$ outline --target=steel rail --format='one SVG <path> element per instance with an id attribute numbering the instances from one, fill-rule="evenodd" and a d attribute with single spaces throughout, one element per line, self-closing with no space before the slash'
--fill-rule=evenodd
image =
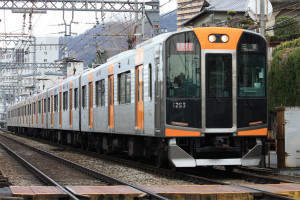
<path id="1" fill-rule="evenodd" d="M 252 188 L 248 186 L 243 186 L 235 184 L 231 184 L 226 182 L 216 180 L 203 177 L 200 177 L 196 175 L 187 174 L 179 172 L 173 172 L 171 173 L 175 176 L 181 177 L 182 180 L 189 180 L 193 179 L 192 182 L 202 181 L 208 183 L 224 185 L 229 185 L 238 187 L 243 188 L 249 189 L 253 191 L 256 191 L 260 193 L 266 197 L 271 197 L 268 199 L 275 200 L 296 200 L 296 199 L 289 197 L 284 196 L 279 194 L 274 194 L 267 191 L 262 190 L 254 188 Z M 158 168 L 152 167 L 154 168 L 151 168 L 151 171 L 155 171 L 156 173 L 161 172 L 159 173 L 164 173 L 168 174 L 171 170 L 164 169 Z M 146 166 L 150 167 L 149 165 L 139 163 L 137 164 L 140 168 L 142 165 L 142 168 L 146 170 Z M 113 159 L 118 163 L 122 163 L 119 158 L 115 158 L 117 159 Z M 3 136 L 13 140 L 15 140 L 9 137 L 5 136 Z M 129 161 L 134 164 L 131 165 L 135 165 L 133 161 Z M 114 160 L 112 159 L 106 159 L 112 161 Z M 24 143 L 17 141 L 18 142 L 22 144 Z M 105 159 L 106 158 L 102 157 L 100 158 L 104 158 Z M 289 182 L 291 181 L 287 181 L 285 182 Z M 30 145 L 27 146 L 31 147 Z M 26 146 L 28 145 L 26 144 L 25 144 Z"/>
<path id="2" fill-rule="evenodd" d="M 169 199 L 157 194 L 145 189 L 115 178 L 94 170 L 83 166 L 74 162 L 70 161 L 66 159 L 55 155 L 43 150 L 34 147 L 14 139 L 3 135 L 2 134 L 0 135 L 15 142 L 25 146 L 26 147 L 30 149 L 40 153 L 60 162 L 64 163 L 64 164 L 84 173 L 88 174 L 90 176 L 100 179 L 104 180 L 109 183 L 111 184 L 115 184 L 126 185 L 147 194 L 155 199 L 162 200 L 169 200 Z"/>
<path id="3" fill-rule="evenodd" d="M 45 174 L 30 163 L 24 159 L 15 152 L 0 141 L 0 146 L 4 149 L 15 158 L 29 170 L 37 177 L 44 182 L 49 185 L 57 186 L 58 187 L 64 192 L 72 199 L 75 200 L 80 200 L 75 195 L 67 190 L 62 186 L 52 179 Z"/>

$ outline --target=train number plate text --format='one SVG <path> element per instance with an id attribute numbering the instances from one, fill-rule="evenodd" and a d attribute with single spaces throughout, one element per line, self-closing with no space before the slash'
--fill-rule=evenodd
<path id="1" fill-rule="evenodd" d="M 183 108 L 186 108 L 186 102 L 173 102 L 173 108 L 179 109 L 178 108 L 180 109 Z"/>

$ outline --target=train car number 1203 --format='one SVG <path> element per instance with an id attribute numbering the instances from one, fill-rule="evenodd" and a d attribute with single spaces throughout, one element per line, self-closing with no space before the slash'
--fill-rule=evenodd
<path id="1" fill-rule="evenodd" d="M 173 102 L 173 108 L 177 108 L 181 109 L 182 108 L 186 108 L 186 102 Z"/>

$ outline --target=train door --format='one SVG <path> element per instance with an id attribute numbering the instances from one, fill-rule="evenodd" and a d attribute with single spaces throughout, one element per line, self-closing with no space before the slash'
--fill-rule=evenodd
<path id="1" fill-rule="evenodd" d="M 108 85 L 109 89 L 108 90 L 108 94 L 109 110 L 109 128 L 114 128 L 114 79 L 113 75 L 110 75 L 108 79 L 109 84 Z"/>
<path id="2" fill-rule="evenodd" d="M 89 84 L 89 127 L 92 128 L 93 128 L 93 84 L 91 81 Z"/>
<path id="3" fill-rule="evenodd" d="M 141 65 L 136 67 L 136 125 L 137 129 L 144 129 L 144 110 L 143 93 L 143 65 Z"/>
<path id="4" fill-rule="evenodd" d="M 233 128 L 233 122 L 232 118 L 233 114 L 232 107 L 232 54 L 206 54 L 206 116 L 206 128 Z"/>

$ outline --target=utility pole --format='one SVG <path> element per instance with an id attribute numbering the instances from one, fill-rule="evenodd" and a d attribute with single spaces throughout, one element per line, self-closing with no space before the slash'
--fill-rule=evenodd
<path id="1" fill-rule="evenodd" d="M 260 32 L 264 37 L 265 35 L 265 29 L 266 25 L 265 14 L 265 0 L 260 0 Z"/>

